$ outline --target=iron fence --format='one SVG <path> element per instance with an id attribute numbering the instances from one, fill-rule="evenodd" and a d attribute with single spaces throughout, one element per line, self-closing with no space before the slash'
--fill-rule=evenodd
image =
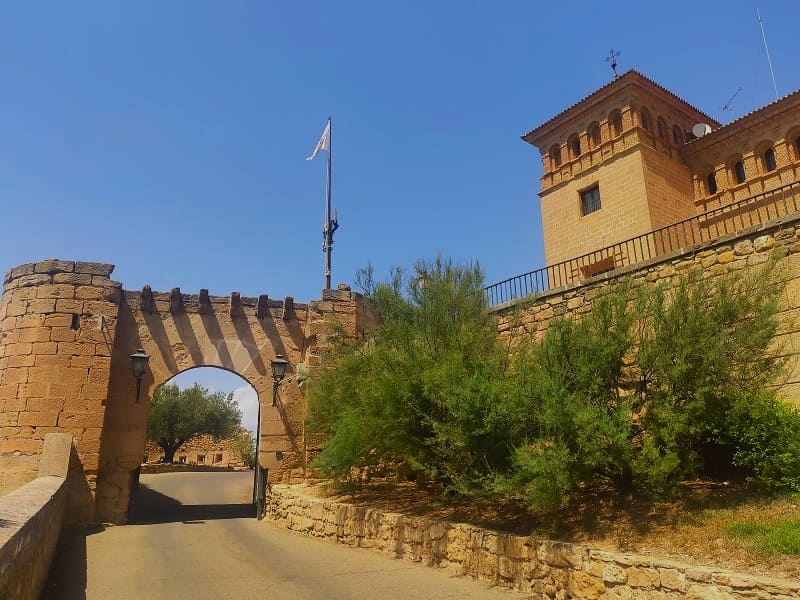
<path id="1" fill-rule="evenodd" d="M 489 306 L 495 306 L 528 296 L 586 280 L 592 277 L 677 251 L 687 250 L 693 247 L 799 211 L 800 180 L 691 217 L 641 235 L 562 262 L 557 263 L 507 279 L 484 288 Z"/>

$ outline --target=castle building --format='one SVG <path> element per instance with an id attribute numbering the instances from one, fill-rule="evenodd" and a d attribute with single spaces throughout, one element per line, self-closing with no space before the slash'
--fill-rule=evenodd
<path id="1" fill-rule="evenodd" d="M 797 209 L 789 206 L 781 208 L 779 193 L 800 180 L 800 90 L 724 125 L 643 75 L 632 69 L 521 137 L 539 150 L 543 161 L 540 195 L 546 265 L 539 283 L 527 284 L 535 291 L 566 285 L 714 238 Z"/>

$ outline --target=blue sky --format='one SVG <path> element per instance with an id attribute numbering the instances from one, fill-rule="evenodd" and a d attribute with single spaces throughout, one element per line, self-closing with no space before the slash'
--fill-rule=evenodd
<path id="1" fill-rule="evenodd" d="M 321 228 L 324 208 L 325 159 L 306 162 L 330 114 L 334 120 L 334 204 L 341 218 L 334 251 L 334 282 L 351 282 L 357 269 L 372 261 L 378 273 L 440 253 L 463 261 L 480 260 L 490 283 L 543 265 L 537 195 L 540 158 L 519 136 L 610 80 L 611 72 L 604 59 L 611 47 L 621 50 L 619 70 L 636 68 L 724 123 L 774 99 L 754 4 L 749 2 L 517 2 L 225 2 L 199 0 L 179 2 L 18 3 L 5 5 L 0 25 L 0 197 L 3 204 L 0 269 L 48 257 L 116 263 L 115 277 L 131 290 L 148 283 L 156 290 L 209 288 L 212 294 L 291 295 L 303 302 L 318 297 L 324 282 Z M 800 2 L 760 2 L 780 94 L 800 88 L 800 64 L 796 58 Z M 720 109 L 741 85 L 731 114 Z"/>

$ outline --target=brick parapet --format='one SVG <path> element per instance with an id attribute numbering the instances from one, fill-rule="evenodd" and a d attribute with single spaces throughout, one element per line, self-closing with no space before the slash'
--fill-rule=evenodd
<path id="1" fill-rule="evenodd" d="M 751 576 L 717 568 L 686 564 L 662 558 L 596 550 L 586 546 L 510 534 L 474 526 L 375 510 L 319 498 L 302 486 L 281 486 L 272 486 L 269 502 L 268 518 L 290 530 L 346 545 L 371 549 L 433 567 L 442 568 L 455 575 L 468 576 L 529 593 L 531 598 L 543 600 L 558 597 L 599 600 L 652 597 L 664 600 L 735 600 L 741 598 L 766 598 L 786 600 L 800 596 L 800 581 Z"/>

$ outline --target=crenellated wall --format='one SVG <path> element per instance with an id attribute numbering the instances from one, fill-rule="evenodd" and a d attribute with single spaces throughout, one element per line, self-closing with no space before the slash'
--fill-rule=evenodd
<path id="1" fill-rule="evenodd" d="M 318 365 L 332 322 L 338 322 L 348 336 L 358 337 L 370 326 L 370 315 L 358 296 L 345 288 L 324 291 L 321 300 L 303 304 L 291 299 L 247 298 L 234 291 L 229 297 L 210 296 L 206 289 L 197 294 L 184 294 L 177 287 L 169 292 L 153 292 L 147 285 L 139 292 L 123 291 L 121 284 L 110 279 L 114 265 L 95 263 L 49 260 L 13 268 L 5 277 L 0 312 L 0 463 L 3 467 L 0 494 L 33 479 L 35 458 L 41 451 L 44 434 L 61 431 L 74 436 L 82 476 L 70 479 L 69 514 L 73 520 L 125 522 L 131 489 L 144 452 L 146 425 L 151 398 L 156 389 L 176 374 L 195 367 L 212 366 L 232 371 L 246 379 L 258 393 L 261 411 L 260 465 L 269 469 L 271 482 L 303 478 L 307 451 L 303 427 L 304 403 L 294 375 L 298 364 Z M 140 347 L 151 357 L 142 385 L 141 401 L 137 403 L 129 356 Z M 280 353 L 290 362 L 289 376 L 282 382 L 273 406 L 270 361 Z"/>

